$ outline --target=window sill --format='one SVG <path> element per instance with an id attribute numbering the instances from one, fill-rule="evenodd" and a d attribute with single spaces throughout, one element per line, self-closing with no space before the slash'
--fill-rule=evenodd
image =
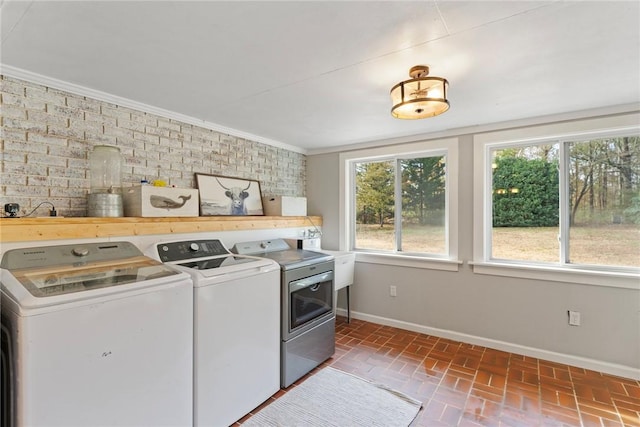
<path id="1" fill-rule="evenodd" d="M 631 273 L 594 271 L 585 269 L 556 267 L 552 266 L 540 266 L 492 262 L 468 262 L 473 268 L 474 273 L 481 274 L 551 281 L 573 283 L 588 285 L 613 287 L 640 290 L 640 275 Z"/>
<path id="2" fill-rule="evenodd" d="M 464 263 L 458 260 L 453 260 L 422 257 L 392 254 L 386 254 L 362 252 L 356 252 L 356 262 L 415 268 L 447 271 L 456 272 L 460 269 L 458 267 Z"/>

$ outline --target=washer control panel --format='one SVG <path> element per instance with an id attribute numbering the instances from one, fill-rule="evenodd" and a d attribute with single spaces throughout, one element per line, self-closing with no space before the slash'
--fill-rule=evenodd
<path id="1" fill-rule="evenodd" d="M 104 243 L 91 243 L 23 248 L 10 250 L 5 253 L 0 263 L 0 267 L 10 270 L 18 269 L 57 266 L 70 266 L 95 262 L 113 261 L 142 256 L 142 252 L 130 242 L 106 242 Z"/>

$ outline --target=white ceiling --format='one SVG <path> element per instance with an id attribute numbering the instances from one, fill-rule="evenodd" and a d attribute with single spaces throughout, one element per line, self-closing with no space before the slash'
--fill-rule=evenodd
<path id="1" fill-rule="evenodd" d="M 254 1 L 126 1 L 4 1 L 1 6 L 2 22 L 1 62 L 5 70 L 22 70 L 180 114 L 263 141 L 270 141 L 307 152 L 340 146 L 594 108 L 632 104 L 640 101 L 640 2 L 636 1 L 405 1 Z M 432 75 L 448 78 L 451 109 L 439 117 L 414 121 L 391 118 L 389 91 L 396 82 L 407 79 L 410 66 L 428 64 Z"/>

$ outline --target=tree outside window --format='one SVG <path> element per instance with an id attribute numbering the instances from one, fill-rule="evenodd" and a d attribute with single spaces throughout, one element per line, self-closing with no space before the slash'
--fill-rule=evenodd
<path id="1" fill-rule="evenodd" d="M 574 264 L 583 264 L 640 267 L 640 136 L 624 136 L 620 137 L 568 142 L 564 145 L 568 154 L 567 175 L 568 186 L 569 244 L 565 261 Z"/>
<path id="2" fill-rule="evenodd" d="M 507 147 L 492 150 L 492 209 L 491 258 L 535 262 L 620 267 L 640 267 L 640 136 L 628 136 L 572 141 L 560 141 L 544 144 Z"/>
<path id="3" fill-rule="evenodd" d="M 395 158 L 379 161 L 363 161 L 354 164 L 355 182 L 355 249 L 395 252 L 439 254 L 446 254 L 446 164 L 444 155 L 403 158 Z"/>

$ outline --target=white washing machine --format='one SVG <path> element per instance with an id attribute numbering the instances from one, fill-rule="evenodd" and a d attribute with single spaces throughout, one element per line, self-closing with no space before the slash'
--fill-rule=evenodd
<path id="1" fill-rule="evenodd" d="M 14 388 L 15 402 L 15 422 L 17 426 L 192 426 L 192 310 L 193 286 L 189 276 L 144 255 L 129 242 L 110 242 L 15 249 L 5 252 L 0 265 L 2 313 L 10 346 L 5 347 L 15 379 L 7 386 Z"/>
<path id="2" fill-rule="evenodd" d="M 268 399 L 280 389 L 280 268 L 278 264 L 268 259 L 231 254 L 218 239 L 157 243 L 146 254 L 191 274 L 194 288 L 194 426 L 229 426 Z"/>

